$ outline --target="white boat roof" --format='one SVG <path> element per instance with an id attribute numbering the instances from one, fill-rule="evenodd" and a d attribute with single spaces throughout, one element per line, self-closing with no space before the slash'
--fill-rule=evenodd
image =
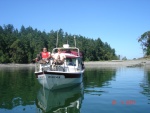
<path id="1" fill-rule="evenodd" d="M 72 58 L 82 57 L 82 54 L 77 47 L 69 47 L 69 45 L 68 44 L 64 44 L 63 47 L 59 47 L 55 48 L 52 50 L 52 54 L 58 53 L 57 52 L 59 48 L 60 49 L 62 54 L 63 54 L 67 57 Z"/>

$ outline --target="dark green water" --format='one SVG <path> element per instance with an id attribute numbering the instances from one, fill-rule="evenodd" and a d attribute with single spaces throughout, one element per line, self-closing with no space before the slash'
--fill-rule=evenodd
<path id="1" fill-rule="evenodd" d="M 38 83 L 34 75 L 34 68 L 1 68 L 0 71 L 0 113 L 46 113 L 44 112 L 53 113 L 149 113 L 150 111 L 150 69 L 144 68 L 120 68 L 112 69 L 108 68 L 104 69 L 86 69 L 84 76 L 83 84 L 77 86 L 63 89 L 54 91 L 50 91 L 42 88 Z"/>

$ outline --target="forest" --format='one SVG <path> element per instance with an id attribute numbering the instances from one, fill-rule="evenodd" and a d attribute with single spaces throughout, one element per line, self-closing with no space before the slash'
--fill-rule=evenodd
<path id="1" fill-rule="evenodd" d="M 54 47 L 56 47 L 57 33 L 58 35 L 58 47 L 62 47 L 63 44 L 67 43 L 71 46 L 74 46 L 74 35 L 68 33 L 63 31 L 64 30 L 60 29 L 56 31 L 52 30 L 48 32 L 37 30 L 39 29 L 34 29 L 30 26 L 25 28 L 22 24 L 21 29 L 14 28 L 13 24 L 10 24 L 6 25 L 0 26 L 0 63 L 31 63 L 32 61 L 42 49 L 44 47 L 48 48 L 48 52 L 49 50 L 51 52 Z M 95 39 L 91 39 L 80 35 L 75 35 L 76 39 L 76 44 L 77 46 L 84 55 L 83 60 L 86 61 L 99 61 L 110 60 L 114 60 L 118 59 L 118 57 L 115 52 L 115 48 L 114 50 L 107 42 L 103 42 L 100 38 Z"/>

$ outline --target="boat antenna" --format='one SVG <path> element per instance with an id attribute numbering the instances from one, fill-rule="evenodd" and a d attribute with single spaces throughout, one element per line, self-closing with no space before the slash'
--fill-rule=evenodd
<path id="1" fill-rule="evenodd" d="M 57 32 L 57 36 L 56 45 L 56 49 L 58 45 L 58 30 Z"/>
<path id="2" fill-rule="evenodd" d="M 76 46 L 76 38 L 74 34 L 74 38 L 75 48 Z"/>

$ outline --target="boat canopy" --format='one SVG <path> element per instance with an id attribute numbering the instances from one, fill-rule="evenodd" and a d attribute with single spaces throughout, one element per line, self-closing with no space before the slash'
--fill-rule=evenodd
<path id="1" fill-rule="evenodd" d="M 68 44 L 64 44 L 63 47 L 54 48 L 52 51 L 52 54 L 54 54 L 58 52 L 58 49 L 60 49 L 62 54 L 63 52 L 65 56 L 69 58 L 73 58 L 82 57 L 83 55 L 82 54 L 77 47 L 69 47 L 69 45 Z"/>

